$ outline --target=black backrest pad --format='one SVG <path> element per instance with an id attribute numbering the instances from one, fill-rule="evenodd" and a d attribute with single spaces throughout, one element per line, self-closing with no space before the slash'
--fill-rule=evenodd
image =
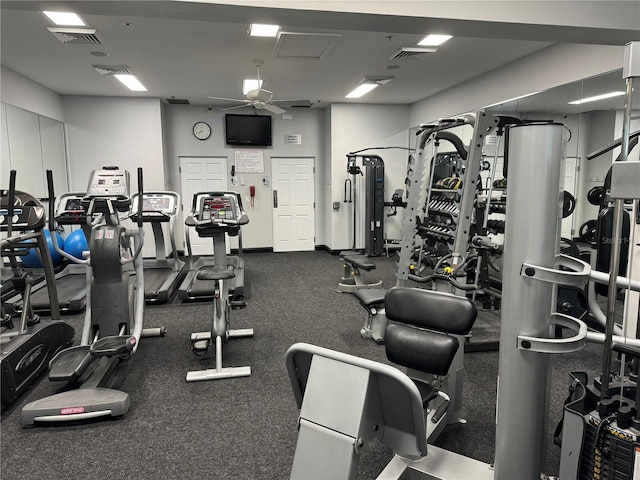
<path id="1" fill-rule="evenodd" d="M 414 327 L 393 323 L 388 323 L 385 333 L 385 344 L 386 354 L 389 360 L 399 365 L 435 375 L 446 375 L 453 360 L 459 345 L 457 338 L 453 336 L 419 329 Z"/>
<path id="2" fill-rule="evenodd" d="M 477 312 L 474 305 L 469 299 L 442 292 L 414 288 L 394 287 L 389 290 L 385 297 L 385 309 L 387 318 L 396 322 L 409 324 L 428 329 L 459 335 L 465 335 L 469 333 L 477 316 Z"/>

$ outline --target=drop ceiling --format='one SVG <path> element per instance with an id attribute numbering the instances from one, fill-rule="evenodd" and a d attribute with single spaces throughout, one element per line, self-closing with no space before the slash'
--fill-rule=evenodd
<path id="1" fill-rule="evenodd" d="M 62 95 L 134 96 L 184 100 L 196 105 L 228 106 L 230 102 L 209 100 L 208 96 L 241 98 L 241 80 L 255 76 L 254 59 L 264 60 L 260 70 L 264 88 L 274 92 L 274 100 L 310 100 L 314 108 L 337 102 L 392 104 L 411 104 L 562 41 L 583 43 L 624 44 L 628 31 L 599 29 L 599 38 L 593 39 L 593 30 L 579 27 L 534 28 L 530 25 L 517 26 L 512 23 L 458 21 L 433 17 L 391 16 L 225 5 L 219 2 L 119 1 L 29 2 L 1 1 L 1 60 L 3 65 Z M 46 9 L 75 10 L 93 30 L 100 43 L 63 43 L 46 29 L 52 25 L 40 11 Z M 427 33 L 450 33 L 456 36 L 433 53 L 418 58 L 390 59 L 404 47 L 414 47 Z M 94 66 L 128 68 L 149 90 L 142 93 L 127 92 L 114 78 L 97 72 Z M 366 77 L 389 77 L 393 79 L 359 100 L 347 100 L 343 97 Z M 279 39 L 248 37 L 247 30 L 249 22 L 279 23 L 284 33 Z M 305 2 L 288 2 L 293 5 Z"/>

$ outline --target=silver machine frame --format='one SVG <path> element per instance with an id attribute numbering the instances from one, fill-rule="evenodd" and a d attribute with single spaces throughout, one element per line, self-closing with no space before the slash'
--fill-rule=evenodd
<path id="1" fill-rule="evenodd" d="M 417 215 L 422 216 L 423 208 L 427 208 L 432 189 L 433 166 L 430 158 L 435 158 L 437 151 L 436 135 L 440 132 L 466 125 L 473 126 L 473 133 L 468 147 L 467 158 L 463 161 L 464 173 L 461 177 L 463 189 L 455 204 L 456 208 L 456 223 L 454 243 L 452 247 L 452 263 L 454 267 L 461 262 L 469 247 L 469 235 L 472 222 L 477 180 L 482 160 L 482 149 L 485 139 L 497 126 L 499 119 L 482 111 L 472 114 L 440 120 L 430 124 L 421 125 L 418 135 L 415 159 L 409 166 L 407 194 L 407 204 L 403 214 L 402 238 L 396 275 L 398 286 L 405 286 L 412 275 L 410 267 L 413 252 L 416 245 Z M 449 396 L 451 403 L 443 421 L 447 424 L 464 423 L 462 399 L 463 394 L 464 348 L 460 348 L 457 352 L 448 375 L 438 380 L 440 389 Z M 449 282 L 434 282 L 434 289 L 465 297 L 466 293 Z M 383 327 L 377 324 L 371 326 L 370 330 L 383 331 Z M 458 336 L 459 343 L 464 346 L 465 338 Z M 410 374 L 420 376 L 417 371 Z"/>
<path id="2" fill-rule="evenodd" d="M 508 199 L 504 249 L 502 314 L 497 401 L 495 462 L 491 465 L 423 443 L 424 414 L 408 407 L 416 396 L 403 373 L 393 373 L 395 393 L 406 398 L 392 411 L 403 418 L 381 417 L 387 394 L 381 374 L 385 367 L 363 359 L 354 360 L 343 354 L 294 345 L 287 355 L 287 365 L 294 389 L 294 395 L 301 410 L 299 425 L 300 433 L 291 478 L 303 478 L 302 468 L 312 456 L 324 455 L 327 470 L 319 464 L 318 476 L 325 478 L 355 478 L 358 453 L 366 441 L 374 436 L 396 452 L 394 457 L 377 478 L 387 480 L 459 480 L 471 478 L 481 480 L 539 480 L 545 464 L 550 386 L 550 355 L 579 351 L 590 339 L 583 321 L 555 312 L 557 285 L 585 286 L 589 282 L 607 283 L 610 289 L 603 366 L 608 372 L 614 325 L 616 289 L 620 287 L 640 292 L 640 280 L 595 271 L 585 262 L 559 253 L 563 197 L 562 176 L 567 138 L 565 125 L 557 123 L 532 123 L 510 127 Z M 620 164 L 614 166 L 611 189 L 615 204 L 612 258 L 610 272 L 618 272 L 623 202 L 629 198 L 636 199 L 635 209 L 639 208 L 637 184 L 640 179 L 640 162 L 626 163 L 626 152 Z M 631 95 L 630 77 L 640 76 L 640 41 L 627 45 L 626 53 L 624 75 L 628 84 L 627 97 Z M 407 210 L 409 225 L 405 225 L 404 249 L 412 242 L 419 197 L 409 194 Z M 346 402 L 329 398 L 325 386 L 334 387 L 337 381 L 339 389 L 352 389 Z M 401 257 L 398 281 L 407 280 L 409 256 Z M 574 479 L 576 473 L 561 463 L 560 480 Z M 569 452 L 563 441 L 562 462 L 581 454 L 575 450 Z M 556 338 L 554 333 L 557 326 L 572 330 L 573 335 Z M 351 437 L 347 442 L 340 432 L 343 425 L 352 425 Z M 629 135 L 629 109 L 625 108 L 623 137 Z M 406 443 L 395 442 L 392 433 L 402 435 Z M 313 378 L 314 370 L 321 370 L 319 378 Z M 418 435 L 417 443 L 411 443 L 411 435 Z M 629 143 L 622 140 L 623 153 Z M 630 265 L 638 262 L 631 256 Z M 393 425 L 383 423 L 388 418 Z M 303 356 L 294 352 L 304 350 Z M 461 215 L 465 207 L 463 197 Z"/>

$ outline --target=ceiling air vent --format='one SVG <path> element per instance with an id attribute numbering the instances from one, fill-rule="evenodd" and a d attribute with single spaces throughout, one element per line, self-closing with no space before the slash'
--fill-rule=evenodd
<path id="1" fill-rule="evenodd" d="M 63 43 L 68 44 L 103 44 L 95 34 L 96 30 L 88 28 L 74 28 L 52 27 L 47 27 L 47 29 Z"/>
<path id="2" fill-rule="evenodd" d="M 360 83 L 364 84 L 368 84 L 385 85 L 395 78 L 394 76 L 366 76 L 364 80 Z"/>
<path id="3" fill-rule="evenodd" d="M 165 99 L 168 104 L 182 104 L 186 105 L 190 104 L 189 100 L 187 99 L 167 98 L 169 99 Z"/>
<path id="4" fill-rule="evenodd" d="M 132 73 L 127 65 L 91 65 L 95 70 L 102 75 L 131 75 Z"/>
<path id="5" fill-rule="evenodd" d="M 436 48 L 414 47 L 402 47 L 389 58 L 395 60 L 420 60 L 426 57 L 429 54 L 434 53 L 438 50 Z"/>

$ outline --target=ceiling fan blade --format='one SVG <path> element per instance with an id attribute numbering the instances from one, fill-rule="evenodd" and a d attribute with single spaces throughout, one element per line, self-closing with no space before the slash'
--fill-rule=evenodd
<path id="1" fill-rule="evenodd" d="M 282 114 L 287 112 L 283 109 L 275 105 L 269 104 L 264 104 L 263 108 L 275 114 Z"/>
<path id="2" fill-rule="evenodd" d="M 226 111 L 241 108 L 252 106 L 252 104 L 250 103 L 245 103 L 244 105 L 232 106 L 233 107 L 224 108 L 223 111 Z"/>
<path id="3" fill-rule="evenodd" d="M 220 97 L 209 96 L 208 99 L 222 100 L 227 101 L 242 102 L 244 103 L 248 100 L 244 99 L 234 99 L 230 98 Z"/>

